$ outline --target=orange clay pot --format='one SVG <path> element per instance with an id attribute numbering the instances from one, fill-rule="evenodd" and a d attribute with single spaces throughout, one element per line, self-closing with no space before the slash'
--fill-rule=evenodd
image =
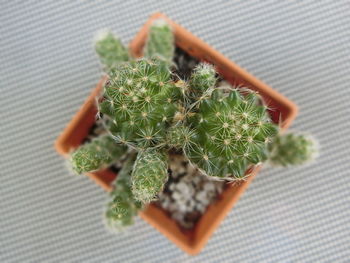
<path id="1" fill-rule="evenodd" d="M 177 46 L 192 56 L 202 61 L 208 62 L 216 66 L 218 72 L 224 79 L 234 85 L 243 85 L 259 92 L 263 97 L 270 108 L 274 110 L 269 113 L 273 121 L 280 124 L 284 130 L 287 128 L 296 116 L 298 110 L 296 105 L 285 97 L 262 82 L 228 59 L 198 38 L 162 14 L 156 13 L 150 17 L 150 18 L 130 44 L 131 53 L 136 57 L 142 56 L 142 52 L 147 36 L 149 27 L 155 19 L 161 18 L 167 20 L 172 26 Z M 144 210 L 139 213 L 141 217 L 171 240 L 182 249 L 188 253 L 194 255 L 200 252 L 210 237 L 237 201 L 256 175 L 260 167 L 255 167 L 251 175 L 247 180 L 234 184 L 228 185 L 216 202 L 209 206 L 206 212 L 199 220 L 193 229 L 184 231 L 162 209 L 153 204 L 148 205 Z M 106 79 L 105 77 L 98 83 L 97 87 L 91 94 L 78 112 L 73 118 L 56 141 L 55 145 L 56 149 L 60 154 L 65 155 L 80 145 L 88 134 L 95 121 L 97 110 L 95 99 L 101 90 Z M 111 191 L 111 184 L 117 175 L 108 169 L 92 173 L 86 174 L 106 191 Z"/>

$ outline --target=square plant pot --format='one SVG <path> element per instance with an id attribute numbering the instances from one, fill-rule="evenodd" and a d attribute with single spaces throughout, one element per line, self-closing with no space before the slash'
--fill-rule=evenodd
<path id="1" fill-rule="evenodd" d="M 250 74 L 228 59 L 198 38 L 162 14 L 157 13 L 152 15 L 130 44 L 130 50 L 133 56 L 138 57 L 142 56 L 142 50 L 147 38 L 149 28 L 153 21 L 160 18 L 167 20 L 172 27 L 175 38 L 176 46 L 197 59 L 201 61 L 205 61 L 214 65 L 221 77 L 233 85 L 242 85 L 258 92 L 264 99 L 271 110 L 269 113 L 272 119 L 275 123 L 279 123 L 282 129 L 286 129 L 297 115 L 297 106 L 285 97 Z M 194 255 L 200 252 L 210 237 L 255 177 L 261 167 L 255 167 L 251 173 L 252 174 L 247 180 L 237 183 L 228 185 L 216 201 L 208 207 L 206 211 L 196 224 L 193 229 L 184 231 L 166 212 L 154 204 L 149 204 L 144 210 L 139 212 L 140 216 L 162 233 L 182 249 L 188 253 Z M 96 102 L 96 98 L 102 90 L 106 77 L 103 77 L 78 112 L 73 118 L 55 142 L 56 149 L 60 154 L 65 155 L 82 144 L 96 120 L 97 109 Z M 110 170 L 108 169 L 86 174 L 105 190 L 109 191 L 113 190 L 111 184 L 117 175 Z"/>

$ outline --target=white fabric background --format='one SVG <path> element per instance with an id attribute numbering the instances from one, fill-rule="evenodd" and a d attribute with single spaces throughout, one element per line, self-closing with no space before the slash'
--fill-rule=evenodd
<path id="1" fill-rule="evenodd" d="M 350 173 L 350 102 L 350 1 L 161 1 L 41 1 L 12 1 L 0 0 L 0 240 L 0 262 L 350 262 Z M 193 257 L 186 255 L 150 226 L 140 219 L 127 232 L 116 235 L 105 231 L 101 218 L 106 196 L 103 190 L 86 178 L 69 177 L 62 158 L 53 150 L 53 142 L 77 110 L 102 75 L 92 45 L 93 33 L 102 28 L 110 28 L 128 43 L 150 15 L 157 11 L 162 11 L 246 69 L 300 105 L 300 113 L 292 128 L 312 132 L 322 144 L 322 153 L 317 162 L 306 167 L 293 169 L 264 169 L 221 225 L 200 255 Z"/>

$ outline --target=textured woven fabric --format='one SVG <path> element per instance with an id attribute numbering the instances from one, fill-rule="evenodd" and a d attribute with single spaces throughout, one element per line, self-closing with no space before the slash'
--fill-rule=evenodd
<path id="1" fill-rule="evenodd" d="M 160 4 L 155 1 L 10 1 L 0 0 L 0 251 L 0 262 L 350 262 L 350 256 L 350 128 L 350 1 L 164 1 Z M 302 168 L 288 169 L 264 168 L 213 236 L 200 255 L 194 257 L 188 256 L 157 231 L 140 219 L 126 233 L 114 234 L 106 231 L 102 222 L 102 214 L 107 194 L 87 178 L 70 176 L 61 157 L 54 151 L 53 142 L 88 95 L 101 75 L 98 62 L 93 50 L 92 39 L 95 32 L 102 28 L 110 28 L 128 43 L 151 13 L 162 11 L 231 59 L 295 102 L 300 106 L 300 113 L 292 129 L 310 131 L 319 139 L 322 152 L 317 162 Z"/>

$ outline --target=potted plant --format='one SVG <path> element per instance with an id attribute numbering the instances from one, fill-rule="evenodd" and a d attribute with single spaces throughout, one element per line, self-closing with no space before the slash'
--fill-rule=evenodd
<path id="1" fill-rule="evenodd" d="M 315 141 L 310 136 L 283 132 L 296 116 L 297 108 L 293 103 L 239 67 L 206 44 L 161 14 L 154 14 L 131 43 L 129 50 L 108 31 L 96 40 L 96 50 L 106 73 L 77 114 L 56 141 L 56 150 L 67 157 L 76 174 L 86 174 L 111 194 L 106 211 L 106 221 L 110 227 L 119 228 L 132 224 L 134 216 L 138 214 L 188 253 L 195 254 L 201 250 L 209 238 L 257 173 L 263 162 L 284 166 L 301 164 L 314 158 L 316 152 Z"/>

